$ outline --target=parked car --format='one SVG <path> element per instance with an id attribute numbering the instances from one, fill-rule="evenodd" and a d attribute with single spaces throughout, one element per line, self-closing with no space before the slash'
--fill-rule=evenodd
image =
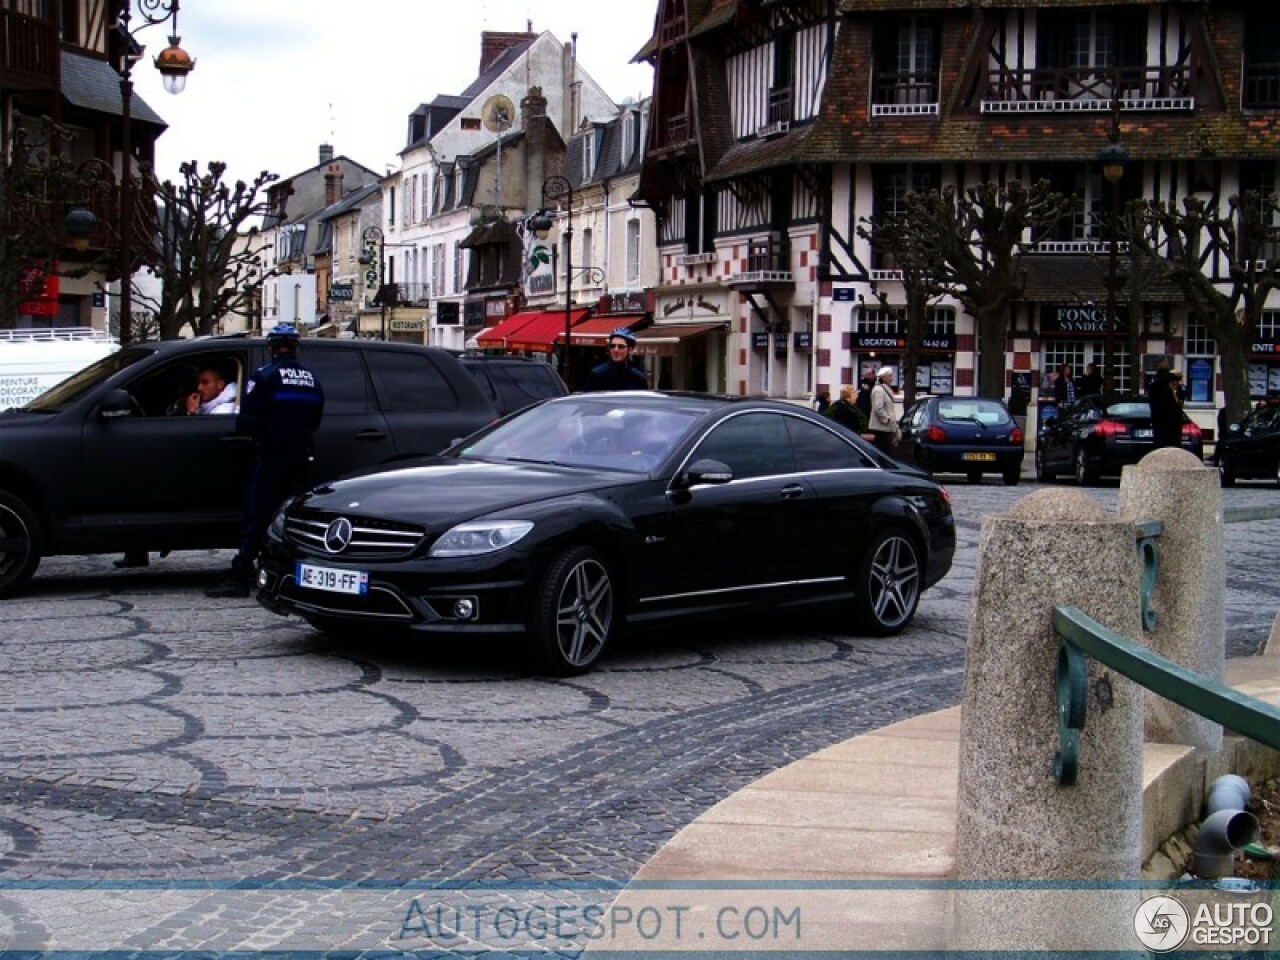
<path id="1" fill-rule="evenodd" d="M 268 360 L 264 339 L 224 337 L 136 344 L 112 353 L 16 410 L 0 413 L 0 595 L 14 592 L 30 579 L 44 555 L 221 548 L 235 546 L 250 460 L 248 438 L 235 433 L 235 416 L 169 416 L 199 370 L 212 367 L 242 392 L 249 374 Z M 496 419 L 497 412 L 455 358 L 443 350 L 377 341 L 314 339 L 302 343 L 301 358 L 318 373 L 326 394 L 326 411 L 317 436 L 312 478 L 323 479 L 408 456 L 437 452 Z"/>
<path id="2" fill-rule="evenodd" d="M 1266 479 L 1276 481 L 1280 486 L 1280 403 L 1269 403 L 1250 412 L 1241 422 L 1230 424 L 1216 445 L 1214 459 L 1224 488 L 1232 486 L 1240 479 Z"/>
<path id="3" fill-rule="evenodd" d="M 1146 399 L 1138 396 L 1096 395 L 1084 398 L 1054 414 L 1042 416 L 1037 441 L 1035 459 L 1037 480 L 1050 481 L 1062 474 L 1072 474 L 1080 485 L 1095 483 L 1102 476 L 1120 474 L 1123 466 L 1136 463 L 1154 448 L 1150 409 Z M 1203 459 L 1203 445 L 1200 429 L 1184 413 L 1180 447 Z"/>
<path id="4" fill-rule="evenodd" d="M 473 377 L 502 417 L 538 401 L 569 394 L 568 388 L 560 376 L 549 363 L 530 358 L 476 354 L 459 355 L 459 362 Z"/>
<path id="5" fill-rule="evenodd" d="M 978 397 L 930 396 L 916 400 L 905 412 L 900 421 L 901 434 L 893 452 L 898 459 L 915 464 L 930 473 L 961 473 L 972 483 L 979 483 L 985 473 L 999 474 L 1006 485 L 1015 485 L 1019 482 L 1024 454 L 1024 436 L 1002 400 Z"/>
<path id="6" fill-rule="evenodd" d="M 484 643 L 500 635 L 521 636 L 534 665 L 553 674 L 576 674 L 593 668 L 623 626 L 821 602 L 847 602 L 860 629 L 879 636 L 897 633 L 911 621 L 922 593 L 950 568 L 955 542 L 954 522 L 946 492 L 915 468 L 897 463 L 816 413 L 783 402 L 639 391 L 572 395 L 528 408 L 434 458 L 337 481 L 292 500 L 273 520 L 261 561 L 258 600 L 274 612 L 299 615 L 319 629 L 337 632 L 395 631 L 424 638 L 448 634 Z"/>

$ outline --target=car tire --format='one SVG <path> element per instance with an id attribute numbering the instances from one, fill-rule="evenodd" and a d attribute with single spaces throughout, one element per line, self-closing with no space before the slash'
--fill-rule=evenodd
<path id="1" fill-rule="evenodd" d="M 1038 482 L 1046 483 L 1051 482 L 1056 478 L 1056 474 L 1049 470 L 1045 463 L 1045 460 L 1042 448 L 1037 447 L 1034 458 L 1036 478 Z"/>
<path id="2" fill-rule="evenodd" d="M 1017 486 L 1020 480 L 1020 469 L 1011 469 L 1003 472 L 1002 477 L 1003 481 L 1006 486 Z"/>
<path id="3" fill-rule="evenodd" d="M 1217 466 L 1220 479 L 1220 485 L 1225 488 L 1234 487 L 1236 483 L 1236 477 L 1229 465 L 1220 458 L 1216 458 Z M 1277 480 L 1280 484 L 1280 475 Z"/>
<path id="4" fill-rule="evenodd" d="M 900 528 L 891 528 L 876 534 L 859 562 L 855 584 L 855 619 L 860 632 L 874 636 L 889 636 L 901 632 L 913 618 L 920 598 L 923 572 L 920 551 L 915 541 Z"/>
<path id="5" fill-rule="evenodd" d="M 1097 475 L 1095 471 L 1089 467 L 1087 456 L 1083 448 L 1077 449 L 1074 461 L 1075 465 L 1075 474 L 1077 482 L 1080 486 L 1088 486 L 1094 484 L 1097 480 Z"/>
<path id="6" fill-rule="evenodd" d="M 554 558 L 537 589 L 529 632 L 531 661 L 536 668 L 558 676 L 578 675 L 590 671 L 603 655 L 615 630 L 618 613 L 614 578 L 604 558 L 595 549 L 580 546 L 565 550 Z"/>
<path id="7" fill-rule="evenodd" d="M 0 597 L 9 596 L 23 587 L 31 580 L 41 560 L 43 545 L 43 535 L 36 517 L 20 497 L 0 490 Z"/>

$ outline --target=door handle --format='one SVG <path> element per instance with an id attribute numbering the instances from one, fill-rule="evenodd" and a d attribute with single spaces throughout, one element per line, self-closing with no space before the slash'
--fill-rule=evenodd
<path id="1" fill-rule="evenodd" d="M 238 449 L 248 447 L 251 442 L 251 438 L 243 434 L 232 434 L 221 438 L 221 442 L 233 448 Z"/>
<path id="2" fill-rule="evenodd" d="M 780 492 L 783 499 L 795 499 L 803 497 L 806 488 L 801 484 L 791 484 L 782 488 Z"/>
<path id="3" fill-rule="evenodd" d="M 362 441 L 373 442 L 380 441 L 385 439 L 387 435 L 385 431 L 380 430 L 373 428 L 369 428 L 358 431 L 355 438 Z"/>

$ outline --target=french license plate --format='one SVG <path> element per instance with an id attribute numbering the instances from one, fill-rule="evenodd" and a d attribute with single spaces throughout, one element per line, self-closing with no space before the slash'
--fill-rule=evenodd
<path id="1" fill-rule="evenodd" d="M 1150 439 L 1153 435 L 1152 429 L 1148 428 L 1136 428 L 1134 431 L 1134 436 L 1138 439 Z"/>
<path id="2" fill-rule="evenodd" d="M 965 461 L 977 461 L 990 462 L 996 459 L 995 453 L 985 452 L 966 452 L 962 454 L 961 459 Z"/>
<path id="3" fill-rule="evenodd" d="M 363 595 L 368 591 L 368 572 L 341 569 L 298 563 L 296 567 L 295 576 L 297 585 L 311 589 L 344 594 Z"/>

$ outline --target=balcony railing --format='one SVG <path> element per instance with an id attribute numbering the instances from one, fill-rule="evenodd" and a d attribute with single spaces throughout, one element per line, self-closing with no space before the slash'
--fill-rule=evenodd
<path id="1" fill-rule="evenodd" d="M 1244 66 L 1244 107 L 1259 109 L 1280 109 L 1280 63 L 1251 63 Z"/>
<path id="2" fill-rule="evenodd" d="M 1187 64 L 1159 67 L 998 69 L 988 74 L 986 91 L 981 96 L 982 112 L 1080 111 L 1099 112 L 1112 109 L 1113 102 L 1123 110 L 1186 110 L 1194 108 L 1193 68 Z"/>
<path id="3" fill-rule="evenodd" d="M 59 45 L 54 24 L 50 21 L 27 16 L 8 9 L 0 10 L 0 87 L 17 87 L 41 89 L 51 88 L 55 85 L 58 72 Z"/>
<path id="4" fill-rule="evenodd" d="M 373 299 L 375 304 L 391 307 L 418 307 L 425 308 L 430 305 L 431 293 L 431 285 L 427 283 L 416 283 L 396 282 L 383 285 Z"/>
<path id="5" fill-rule="evenodd" d="M 692 139 L 692 128 L 688 114 L 678 114 L 667 118 L 667 147 L 677 147 L 689 143 Z"/>
<path id="6" fill-rule="evenodd" d="M 872 105 L 872 116 L 920 114 L 937 114 L 939 104 L 938 75 L 935 71 L 926 72 L 902 73 L 896 72 L 877 73 L 875 81 L 875 98 Z"/>
<path id="7" fill-rule="evenodd" d="M 791 86 L 770 88 L 768 103 L 768 122 L 773 123 L 787 123 L 794 119 L 793 91 Z"/>

